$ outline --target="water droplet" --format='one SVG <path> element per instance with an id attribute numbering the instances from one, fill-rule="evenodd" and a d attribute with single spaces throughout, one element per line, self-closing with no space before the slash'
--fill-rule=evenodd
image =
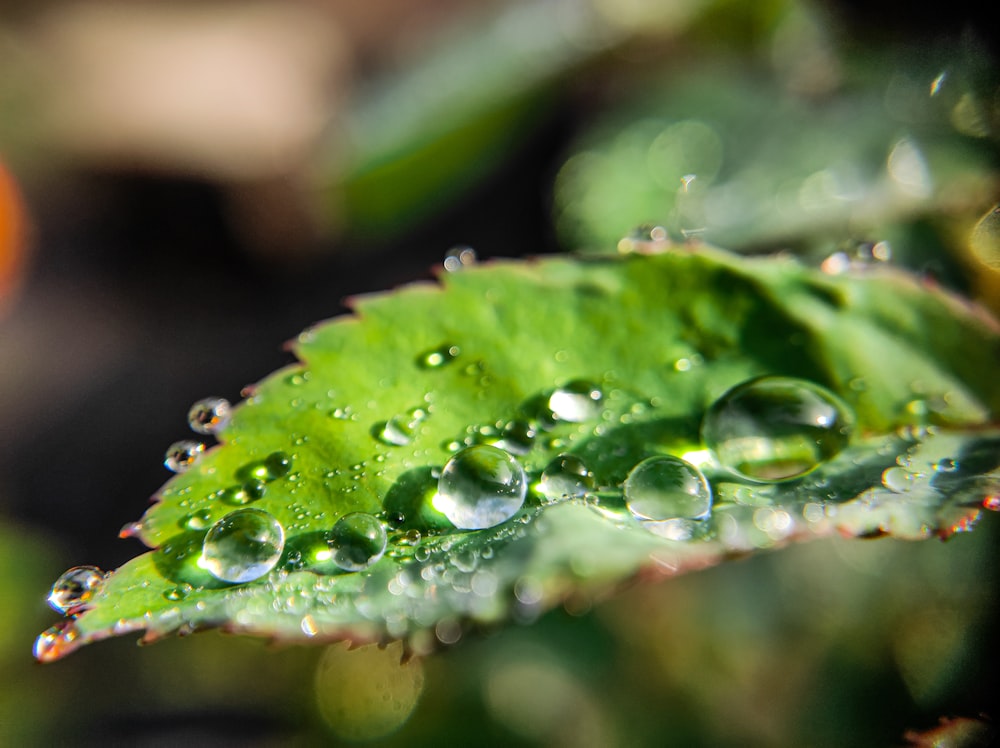
<path id="1" fill-rule="evenodd" d="M 262 482 L 270 482 L 286 476 L 291 469 L 292 459 L 286 453 L 278 451 L 270 454 L 265 459 L 247 464 L 238 472 L 238 476 L 246 479 L 245 488 L 250 481 Z"/>
<path id="2" fill-rule="evenodd" d="M 454 272 L 461 269 L 475 264 L 477 260 L 477 255 L 474 249 L 467 246 L 461 245 L 449 249 L 444 260 L 444 269 L 448 272 Z"/>
<path id="3" fill-rule="evenodd" d="M 958 464 L 953 458 L 944 458 L 934 463 L 933 468 L 937 473 L 950 473 L 958 470 Z"/>
<path id="4" fill-rule="evenodd" d="M 619 241 L 617 247 L 619 252 L 623 254 L 633 253 L 650 254 L 657 254 L 666 251 L 669 247 L 669 236 L 667 230 L 664 226 L 652 224 L 643 224 L 630 231 L 628 235 Z"/>
<path id="5" fill-rule="evenodd" d="M 94 566 L 78 566 L 70 569 L 63 573 L 53 585 L 47 598 L 48 604 L 59 613 L 69 615 L 86 604 L 103 583 L 107 575 L 101 570 Z"/>
<path id="6" fill-rule="evenodd" d="M 142 523 L 138 521 L 125 523 L 119 531 L 118 537 L 121 539 L 125 539 L 138 536 L 142 529 Z"/>
<path id="7" fill-rule="evenodd" d="M 575 423 L 583 422 L 599 415 L 603 394 L 597 385 L 583 380 L 575 380 L 556 389 L 549 397 L 548 406 L 554 416 L 560 420 Z"/>
<path id="8" fill-rule="evenodd" d="M 231 406 L 227 399 L 216 397 L 208 397 L 200 400 L 193 404 L 187 413 L 188 424 L 193 431 L 204 434 L 212 434 L 219 430 L 228 422 Z"/>
<path id="9" fill-rule="evenodd" d="M 205 447 L 203 443 L 191 440 L 181 440 L 171 444 L 165 452 L 164 465 L 173 472 L 180 473 L 190 468 L 200 457 L 204 451 Z"/>
<path id="10" fill-rule="evenodd" d="M 882 483 L 885 488 L 895 493 L 904 493 L 908 491 L 912 488 L 914 480 L 914 475 L 909 471 L 904 468 L 896 466 L 888 468 L 882 472 Z"/>
<path id="11" fill-rule="evenodd" d="M 527 487 L 524 470 L 515 458 L 504 450 L 488 445 L 478 445 L 463 449 L 453 456 L 442 469 L 438 484 L 438 492 L 433 501 L 435 508 L 443 513 L 457 527 L 463 529 L 481 529 L 495 526 L 511 518 L 523 505 Z"/>
<path id="12" fill-rule="evenodd" d="M 372 435 L 379 441 L 390 446 L 404 446 L 410 444 L 418 427 L 429 415 L 427 409 L 416 407 L 409 410 L 406 414 L 394 416 L 387 421 L 376 423 L 372 430 Z"/>
<path id="13" fill-rule="evenodd" d="M 973 257 L 981 263 L 995 271 L 1000 270 L 1000 205 L 995 205 L 986 212 L 973 228 L 968 237 L 968 247 Z"/>
<path id="14" fill-rule="evenodd" d="M 33 648 L 33 656 L 40 662 L 52 662 L 68 654 L 77 648 L 78 631 L 73 620 L 68 620 L 60 622 L 46 630 L 36 638 Z"/>
<path id="15" fill-rule="evenodd" d="M 524 420 L 514 420 L 503 425 L 496 446 L 514 454 L 523 455 L 529 453 L 537 434 L 537 430 L 532 424 Z"/>
<path id="16" fill-rule="evenodd" d="M 193 588 L 190 584 L 185 583 L 164 591 L 163 596 L 166 599 L 172 601 L 179 601 L 188 597 Z"/>
<path id="17" fill-rule="evenodd" d="M 594 489 L 594 479 L 583 460 L 575 455 L 567 454 L 560 454 L 549 463 L 543 471 L 537 487 L 538 492 L 546 499 L 546 503 L 552 503 L 566 499 L 582 497 Z"/>
<path id="18" fill-rule="evenodd" d="M 258 509 L 248 508 L 234 511 L 216 522 L 208 532 L 204 540 L 200 565 L 220 580 L 233 583 L 242 583 L 254 580 L 266 574 L 277 564 L 284 546 L 284 531 L 280 523 L 271 515 Z"/>
<path id="19" fill-rule="evenodd" d="M 702 425 L 702 438 L 719 463 L 743 477 L 760 482 L 782 481 L 802 476 L 837 454 L 848 444 L 854 419 L 847 406 L 825 388 L 805 380 L 776 376 L 763 376 L 740 384 L 726 392 L 709 408 Z"/>
<path id="20" fill-rule="evenodd" d="M 657 522 L 679 519 L 703 519 L 711 512 L 712 493 L 707 481 L 698 468 L 675 456 L 660 455 L 645 459 L 633 468 L 624 482 L 625 503 L 630 513 L 639 520 Z"/>
<path id="21" fill-rule="evenodd" d="M 179 524 L 183 529 L 197 530 L 201 530 L 205 529 L 211 525 L 211 513 L 207 508 L 186 514 L 180 521 Z"/>
<path id="22" fill-rule="evenodd" d="M 387 546 L 387 534 L 381 522 L 373 515 L 362 512 L 354 512 L 341 517 L 334 526 L 328 538 L 328 543 L 333 563 L 341 569 L 352 572 L 359 571 L 367 568 L 382 558 Z"/>
<path id="23" fill-rule="evenodd" d="M 445 344 L 435 348 L 425 351 L 418 355 L 416 359 L 416 363 L 420 368 L 429 369 L 434 369 L 439 368 L 448 364 L 455 360 L 461 353 L 460 349 L 457 345 L 451 344 Z"/>
<path id="24" fill-rule="evenodd" d="M 400 534 L 396 539 L 397 545 L 407 547 L 415 547 L 420 544 L 422 537 L 421 533 L 417 528 L 412 528 Z"/>
<path id="25" fill-rule="evenodd" d="M 241 484 L 228 487 L 222 490 L 218 493 L 218 497 L 222 502 L 233 505 L 243 505 L 262 498 L 266 492 L 266 485 L 263 481 L 256 479 L 252 479 Z"/>

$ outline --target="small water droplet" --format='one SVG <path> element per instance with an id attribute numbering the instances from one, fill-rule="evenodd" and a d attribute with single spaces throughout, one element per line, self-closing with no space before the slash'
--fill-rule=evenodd
<path id="1" fill-rule="evenodd" d="M 163 598 L 172 601 L 179 601 L 187 598 L 193 588 L 190 584 L 185 583 L 171 588 L 163 592 Z"/>
<path id="2" fill-rule="evenodd" d="M 882 474 L 882 483 L 885 488 L 895 493 L 903 493 L 907 492 L 912 488 L 914 480 L 914 474 L 902 467 L 895 466 L 885 469 Z"/>
<path id="3" fill-rule="evenodd" d="M 475 264 L 477 260 L 477 255 L 474 249 L 468 246 L 461 245 L 449 249 L 443 262 L 444 268 L 447 272 L 454 272 Z"/>
<path id="4" fill-rule="evenodd" d="M 399 535 L 396 539 L 396 544 L 400 546 L 409 547 L 414 547 L 418 546 L 422 538 L 421 532 L 417 528 L 412 528 Z"/>
<path id="5" fill-rule="evenodd" d="M 248 508 L 236 510 L 217 521 L 207 533 L 203 543 L 200 565 L 220 580 L 233 583 L 242 583 L 254 580 L 268 573 L 277 564 L 284 546 L 284 530 L 279 522 L 271 515 L 258 509 Z"/>
<path id="6" fill-rule="evenodd" d="M 283 452 L 279 451 L 269 454 L 266 458 L 247 464 L 238 472 L 238 476 L 246 479 L 244 487 L 251 482 L 270 482 L 286 476 L 291 468 L 292 458 Z"/>
<path id="7" fill-rule="evenodd" d="M 266 492 L 266 485 L 263 481 L 256 479 L 252 479 L 241 484 L 228 487 L 219 491 L 217 495 L 220 501 L 233 505 L 243 505 L 262 498 Z"/>
<path id="8" fill-rule="evenodd" d="M 625 237 L 619 241 L 617 247 L 619 252 L 623 254 L 635 253 L 646 254 L 656 254 L 664 252 L 669 248 L 669 236 L 666 228 L 662 225 L 644 224 L 635 228 Z"/>
<path id="9" fill-rule="evenodd" d="M 429 412 L 424 408 L 416 407 L 411 409 L 405 414 L 394 416 L 387 421 L 376 423 L 372 430 L 372 434 L 378 441 L 390 446 L 404 446 L 411 443 L 420 424 L 429 416 Z"/>
<path id="10" fill-rule="evenodd" d="M 720 464 L 743 477 L 760 482 L 783 481 L 805 475 L 840 452 L 850 440 L 853 417 L 847 406 L 825 388 L 805 380 L 776 376 L 763 376 L 740 384 L 723 394 L 707 411 L 702 426 L 702 438 Z"/>
<path id="11" fill-rule="evenodd" d="M 200 400 L 193 404 L 187 413 L 188 424 L 193 431 L 204 434 L 212 434 L 223 428 L 228 421 L 230 414 L 231 406 L 228 400 L 218 397 L 208 397 Z"/>
<path id="12" fill-rule="evenodd" d="M 698 468 L 677 457 L 666 455 L 660 455 L 645 459 L 633 468 L 624 482 L 624 494 L 626 506 L 632 515 L 643 522 L 658 522 L 680 519 L 698 520 L 709 516 L 712 504 L 712 492 L 707 480 Z"/>
<path id="13" fill-rule="evenodd" d="M 416 362 L 419 367 L 425 369 L 434 369 L 442 367 L 454 361 L 461 353 L 460 349 L 457 345 L 451 344 L 444 344 L 435 348 L 423 352 L 417 356 Z"/>
<path id="14" fill-rule="evenodd" d="M 953 458 L 944 458 L 934 463 L 933 468 L 937 473 L 950 473 L 958 470 L 958 464 Z"/>
<path id="15" fill-rule="evenodd" d="M 573 454 L 560 454 L 549 463 L 543 471 L 537 487 L 538 492 L 546 499 L 546 503 L 554 503 L 565 499 L 582 497 L 594 489 L 594 479 L 583 460 Z"/>
<path id="16" fill-rule="evenodd" d="M 341 517 L 336 523 L 331 531 L 327 541 L 329 546 L 333 563 L 342 570 L 353 572 L 360 571 L 367 568 L 382 558 L 387 546 L 387 535 L 384 527 L 374 515 L 361 512 L 354 512 Z"/>
<path id="17" fill-rule="evenodd" d="M 33 648 L 33 656 L 40 662 L 52 662 L 68 654 L 77 648 L 78 631 L 74 620 L 66 620 L 58 623 L 46 630 L 36 638 Z"/>
<path id="18" fill-rule="evenodd" d="M 181 518 L 179 525 L 184 529 L 197 530 L 201 530 L 205 529 L 211 525 L 211 512 L 207 509 L 202 509 L 188 514 Z"/>
<path id="19" fill-rule="evenodd" d="M 203 443 L 191 440 L 180 440 L 170 445 L 165 452 L 164 465 L 173 472 L 180 473 L 185 471 L 195 464 L 203 453 L 205 448 Z"/>
<path id="20" fill-rule="evenodd" d="M 438 485 L 438 492 L 433 501 L 434 507 L 441 512 L 457 527 L 463 529 L 481 529 L 495 526 L 511 518 L 523 505 L 527 487 L 524 470 L 515 458 L 504 450 L 488 445 L 478 445 L 463 449 L 450 458 L 442 470 Z"/>
<path id="21" fill-rule="evenodd" d="M 78 610 L 87 603 L 100 588 L 107 576 L 102 570 L 94 566 L 78 566 L 70 569 L 63 573 L 53 585 L 47 598 L 48 605 L 60 613 L 69 615 Z"/>
<path id="22" fill-rule="evenodd" d="M 558 420 L 575 423 L 583 422 L 597 417 L 600 413 L 603 394 L 599 387 L 594 383 L 582 380 L 569 382 L 553 391 L 548 400 L 548 406 L 552 413 Z"/>
<path id="23" fill-rule="evenodd" d="M 518 419 L 508 422 L 502 426 L 498 440 L 495 445 L 513 454 L 522 455 L 529 453 L 537 434 L 537 430 L 530 422 Z"/>

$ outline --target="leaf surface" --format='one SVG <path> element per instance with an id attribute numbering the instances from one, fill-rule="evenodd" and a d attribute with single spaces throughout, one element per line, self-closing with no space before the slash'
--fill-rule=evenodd
<path id="1" fill-rule="evenodd" d="M 591 598 L 639 575 L 670 575 L 787 542 L 836 532 L 921 539 L 969 529 L 984 506 L 995 509 L 1000 481 L 1000 430 L 990 427 L 1000 406 L 994 372 L 1000 349 L 997 324 L 976 307 L 888 267 L 831 276 L 787 258 L 743 259 L 705 246 L 648 256 L 496 262 L 444 274 L 441 286 L 428 283 L 354 300 L 355 315 L 314 326 L 293 344 L 301 362 L 264 379 L 217 434 L 222 442 L 168 482 L 137 526 L 139 537 L 153 548 L 110 575 L 74 619 L 47 633 L 40 659 L 56 659 L 86 642 L 141 629 L 148 638 L 212 627 L 297 641 L 405 639 L 417 652 L 451 640 L 462 627 L 528 620 L 561 601 Z M 734 385 L 765 373 L 801 378 L 830 389 L 852 408 L 856 424 L 849 447 L 804 477 L 769 484 L 745 480 L 714 461 L 700 438 L 701 419 L 711 404 Z M 531 485 L 524 506 L 507 522 L 480 530 L 458 530 L 433 505 L 440 471 L 458 449 L 486 442 L 515 454 Z M 693 523 L 689 540 L 664 538 L 628 513 L 621 486 L 636 463 L 656 454 L 673 454 L 701 467 L 713 489 L 712 515 Z M 199 563 L 206 534 L 214 522 L 245 506 L 269 513 L 284 528 L 284 549 L 273 571 L 245 584 L 221 582 Z M 350 512 L 372 513 L 389 529 L 388 552 L 363 571 L 345 572 L 322 560 L 330 529 Z M 543 497 L 537 484 L 540 474 L 561 453 L 580 458 L 592 475 L 588 495 L 557 502 Z M 554 417 L 549 398 L 556 390 L 581 381 L 600 394 L 599 405 L 577 422 Z"/>

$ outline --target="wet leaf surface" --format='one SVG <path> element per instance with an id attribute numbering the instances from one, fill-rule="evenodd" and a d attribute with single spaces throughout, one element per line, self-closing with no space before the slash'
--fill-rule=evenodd
<path id="1" fill-rule="evenodd" d="M 443 288 L 422 284 L 354 301 L 356 315 L 307 329 L 293 345 L 302 362 L 264 379 L 245 401 L 217 418 L 197 409 L 194 426 L 220 438 L 220 446 L 194 454 L 136 526 L 125 529 L 156 549 L 125 564 L 80 602 L 78 615 L 40 637 L 35 656 L 55 660 L 86 642 L 129 631 L 146 631 L 146 639 L 213 627 L 295 641 L 403 639 L 417 653 L 456 640 L 463 629 L 532 619 L 562 601 L 591 599 L 635 578 L 672 575 L 757 551 L 831 533 L 923 539 L 966 530 L 1000 502 L 1000 431 L 992 425 L 1000 400 L 992 373 L 1000 350 L 998 327 L 980 309 L 884 266 L 830 276 L 785 257 L 748 260 L 702 246 L 648 256 L 491 263 L 443 275 Z M 792 426 L 741 440 L 780 473 L 751 476 L 726 460 L 717 435 L 702 443 L 704 414 L 737 385 L 763 375 L 778 375 L 801 391 L 828 393 L 834 411 L 803 410 L 802 402 L 768 401 L 756 423 Z M 623 487 L 636 465 L 658 455 L 673 455 L 704 475 L 713 495 L 709 512 L 650 516 Z M 491 508 L 455 525 L 443 496 L 455 485 L 461 502 L 471 485 Z M 787 476 L 788 455 L 822 442 L 815 430 L 838 428 L 830 449 Z M 475 480 L 447 483 L 464 469 Z"/>

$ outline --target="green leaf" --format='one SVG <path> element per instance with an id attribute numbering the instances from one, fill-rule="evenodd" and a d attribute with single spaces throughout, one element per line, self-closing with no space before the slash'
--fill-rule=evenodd
<path id="1" fill-rule="evenodd" d="M 1000 348 L 999 326 L 980 309 L 889 267 L 830 276 L 785 257 L 751 260 L 701 246 L 648 256 L 496 262 L 443 275 L 443 288 L 428 283 L 354 300 L 355 316 L 319 325 L 301 334 L 293 347 L 302 361 L 263 380 L 217 432 L 221 442 L 166 484 L 135 530 L 154 549 L 111 574 L 66 624 L 42 635 L 35 654 L 48 661 L 105 636 L 145 629 L 146 639 L 211 627 L 298 641 L 404 639 L 415 651 L 426 651 L 465 626 L 528 620 L 563 600 L 590 598 L 640 574 L 667 575 L 715 563 L 735 555 L 834 532 L 924 539 L 970 528 L 982 507 L 995 508 L 1000 487 L 1000 431 L 989 426 L 1000 406 L 994 371 Z M 750 378 L 767 374 L 805 379 L 834 391 L 854 412 L 855 432 L 848 447 L 802 478 L 762 483 L 743 478 L 713 461 L 700 438 L 701 418 L 722 393 Z M 516 454 L 532 485 L 524 505 L 510 520 L 485 529 L 459 530 L 433 505 L 439 472 L 460 447 L 495 443 Z M 656 454 L 674 454 L 700 466 L 714 489 L 712 515 L 686 524 L 687 540 L 635 519 L 625 507 L 621 485 L 637 462 Z M 208 528 L 241 507 L 261 510 L 281 524 L 286 543 L 274 570 L 245 583 L 223 582 L 199 563 Z M 388 552 L 367 569 L 347 573 L 329 562 L 328 535 L 339 518 L 354 511 L 375 514 L 389 529 Z M 553 459 L 566 452 L 584 461 L 594 488 L 585 497 L 546 501 L 535 482 Z M 555 391 L 587 395 L 579 413 L 546 406 Z"/>
<path id="2" fill-rule="evenodd" d="M 622 242 L 641 240 L 637 227 L 657 225 L 676 241 L 688 236 L 735 249 L 749 249 L 781 243 L 828 248 L 870 233 L 880 240 L 899 237 L 900 224 L 929 215 L 950 215 L 982 202 L 991 177 L 995 145 L 984 137 L 974 139 L 956 131 L 952 97 L 930 98 L 923 83 L 901 77 L 858 83 L 821 100 L 792 95 L 771 76 L 749 69 L 733 70 L 714 66 L 674 79 L 648 81 L 628 102 L 596 122 L 578 140 L 556 179 L 556 223 L 566 245 L 607 251 Z"/>

